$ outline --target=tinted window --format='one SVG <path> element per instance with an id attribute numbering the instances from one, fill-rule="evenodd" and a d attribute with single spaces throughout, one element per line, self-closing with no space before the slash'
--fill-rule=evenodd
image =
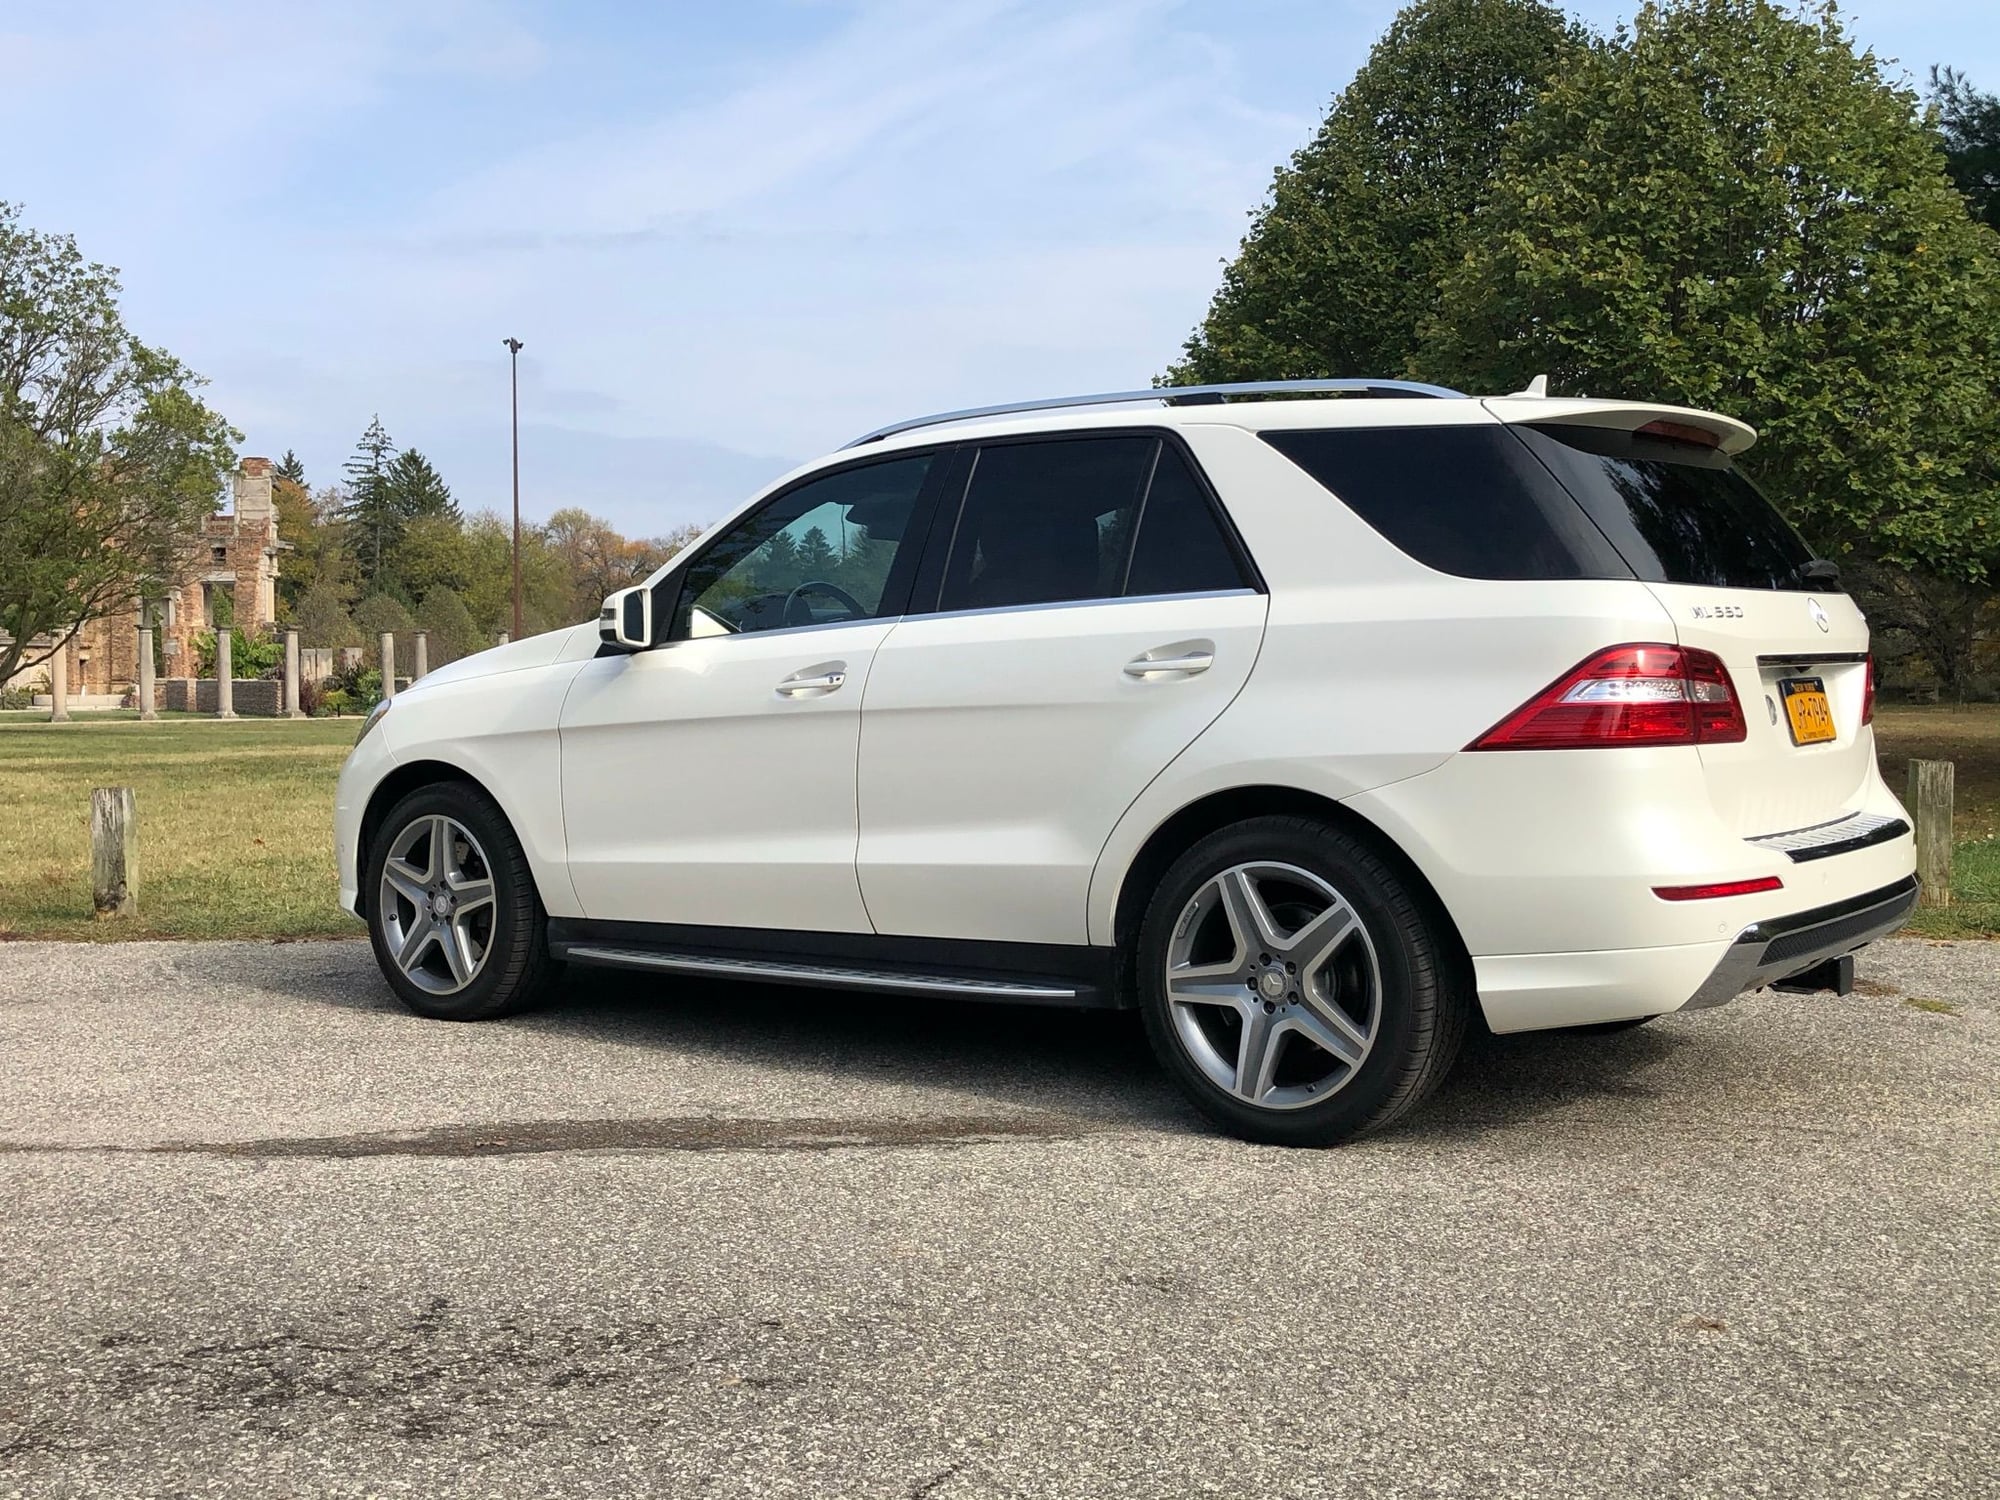
<path id="1" fill-rule="evenodd" d="M 845 470 L 802 484 L 772 500 L 715 540 L 686 570 L 670 638 L 676 639 L 838 622 L 900 612 L 909 585 L 903 578 L 922 539 L 906 536 L 935 456 L 926 453 Z"/>
<path id="2" fill-rule="evenodd" d="M 1152 437 L 1119 437 L 992 445 L 981 449 L 976 456 L 949 554 L 938 607 L 942 610 L 986 608 L 1115 597 L 1121 593 L 1139 504 L 1160 443 Z"/>
<path id="3" fill-rule="evenodd" d="M 1464 426 L 1270 431 L 1260 436 L 1310 474 L 1393 545 L 1430 568 L 1464 577 L 1513 580 L 1632 576 L 1632 572 L 1548 471 L 1508 429 L 1495 423 Z"/>
<path id="4" fill-rule="evenodd" d="M 1731 588 L 1804 589 L 1797 571 L 1812 555 L 1764 496 L 1719 451 L 1693 444 L 1611 430 L 1573 426 L 1545 426 L 1514 429 L 1569 490 L 1643 580 Z"/>
<path id="5" fill-rule="evenodd" d="M 1247 585 L 1236 553 L 1209 498 L 1184 457 L 1170 443 L 1162 445 L 1140 515 L 1138 530 L 1124 593 L 1137 596 L 1230 590 Z"/>

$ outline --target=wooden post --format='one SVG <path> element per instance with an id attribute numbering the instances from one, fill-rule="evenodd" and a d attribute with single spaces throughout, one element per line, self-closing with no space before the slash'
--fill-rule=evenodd
<path id="1" fill-rule="evenodd" d="M 69 642 L 65 641 L 50 659 L 51 722 L 62 722 L 69 719 L 67 658 Z"/>
<path id="2" fill-rule="evenodd" d="M 91 794 L 92 876 L 94 914 L 99 918 L 134 916 L 137 910 L 138 872 L 138 831 L 134 790 L 129 787 L 98 787 Z"/>
<path id="3" fill-rule="evenodd" d="M 411 675 L 413 683 L 427 674 L 427 631 L 417 630 L 414 636 L 414 655 Z"/>
<path id="4" fill-rule="evenodd" d="M 301 659 L 299 633 L 296 628 L 288 628 L 285 633 L 284 695 L 283 712 L 285 717 L 294 719 L 304 717 L 301 708 Z"/>
<path id="5" fill-rule="evenodd" d="M 149 624 L 142 623 L 138 631 L 137 694 L 140 720 L 145 721 L 157 720 L 158 716 L 154 701 L 153 632 Z M 142 621 L 150 617 L 142 614 Z"/>
<path id="6" fill-rule="evenodd" d="M 233 707 L 233 629 L 219 628 L 216 633 L 217 718 L 232 719 L 236 717 Z"/>
<path id="7" fill-rule="evenodd" d="M 379 639 L 380 668 L 382 683 L 382 695 L 384 699 L 392 699 L 395 695 L 394 635 L 390 632 L 381 632 Z"/>
<path id="8" fill-rule="evenodd" d="M 1914 820 L 1917 873 L 1922 886 L 1918 904 L 1928 907 L 1948 907 L 1951 903 L 1951 866 L 1953 847 L 1953 814 L 1955 770 L 1953 762 L 1913 760 L 1909 761 L 1907 806 Z"/>

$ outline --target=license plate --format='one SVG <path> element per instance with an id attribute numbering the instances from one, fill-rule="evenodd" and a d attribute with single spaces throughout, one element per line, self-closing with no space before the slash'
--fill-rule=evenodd
<path id="1" fill-rule="evenodd" d="M 1837 733 L 1822 678 L 1783 679 L 1778 685 L 1784 703 L 1793 742 L 1798 746 L 1834 740 Z"/>

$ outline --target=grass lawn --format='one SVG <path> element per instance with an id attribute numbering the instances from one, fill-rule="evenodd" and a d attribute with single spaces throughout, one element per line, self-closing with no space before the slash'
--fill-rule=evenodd
<path id="1" fill-rule="evenodd" d="M 204 715 L 141 726 L 129 710 L 53 727 L 39 714 L 0 713 L 0 938 L 273 937 L 357 934 L 360 929 L 337 906 L 330 823 L 333 781 L 358 726 L 358 720 L 218 722 Z M 1877 737 L 1884 776 L 1900 795 L 1911 757 L 1956 761 L 1957 840 L 1952 908 L 1919 912 L 1914 930 L 1939 936 L 2000 936 L 2000 707 L 1884 706 L 1877 713 Z M 140 816 L 140 915 L 132 921 L 96 922 L 90 915 L 88 806 L 92 786 L 133 785 Z"/>
<path id="2" fill-rule="evenodd" d="M 1906 793 L 1909 759 L 1949 760 L 1955 763 L 1955 849 L 1953 865 L 1953 906 L 1918 911 L 1911 929 L 1932 936 L 2000 936 L 2000 705 L 1974 705 L 1965 707 L 1882 705 L 1876 715 L 1878 756 L 1885 779 L 1899 797 Z"/>
<path id="3" fill-rule="evenodd" d="M 0 714 L 0 937 L 103 939 L 149 937 L 273 937 L 358 934 L 361 928 L 337 907 L 330 816 L 334 779 L 359 726 L 357 719 L 216 721 L 208 716 L 140 725 L 133 711 L 58 726 L 24 715 Z M 93 921 L 89 876 L 89 793 L 100 784 L 134 786 L 140 823 L 138 917 L 125 920 Z"/>

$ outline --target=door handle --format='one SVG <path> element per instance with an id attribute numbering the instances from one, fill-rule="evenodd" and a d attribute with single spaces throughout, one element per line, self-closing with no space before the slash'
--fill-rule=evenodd
<path id="1" fill-rule="evenodd" d="M 779 695 L 789 697 L 822 696 L 843 686 L 846 680 L 847 666 L 846 662 L 827 662 L 805 668 L 786 677 L 775 688 Z"/>
<path id="2" fill-rule="evenodd" d="M 1204 641 L 1187 641 L 1154 649 L 1127 663 L 1123 669 L 1125 675 L 1144 680 L 1171 674 L 1192 675 L 1205 671 L 1214 663 L 1212 643 Z"/>

